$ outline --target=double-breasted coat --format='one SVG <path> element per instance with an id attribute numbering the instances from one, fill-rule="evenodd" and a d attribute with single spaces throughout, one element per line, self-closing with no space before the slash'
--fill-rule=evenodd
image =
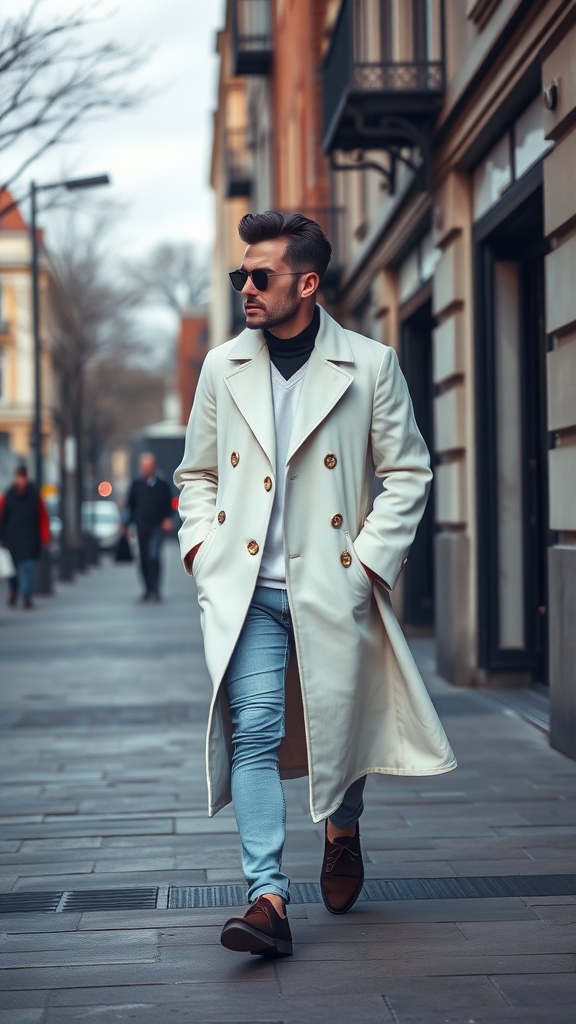
<path id="1" fill-rule="evenodd" d="M 206 660 L 214 691 L 209 719 L 206 749 L 210 815 L 230 802 L 231 725 L 222 682 L 256 586 L 277 481 L 285 475 L 284 538 L 287 589 L 296 644 L 286 683 L 286 733 L 280 749 L 280 768 L 283 778 L 309 774 L 310 809 L 314 822 L 325 818 L 339 806 L 346 788 L 357 778 L 373 772 L 395 775 L 429 775 L 450 771 L 457 763 L 391 606 L 390 595 L 404 563 L 426 503 L 431 476 L 428 452 L 416 425 L 407 387 L 393 349 L 342 328 L 322 308 L 320 328 L 302 384 L 286 466 L 275 466 L 275 436 L 268 350 L 262 332 L 251 330 L 207 353 L 187 430 L 184 457 L 174 476 L 180 495 L 182 557 L 201 542 L 193 567 L 201 613 Z M 385 584 L 373 584 L 362 566 L 367 565 Z M 379 489 L 373 499 L 375 473 Z"/>

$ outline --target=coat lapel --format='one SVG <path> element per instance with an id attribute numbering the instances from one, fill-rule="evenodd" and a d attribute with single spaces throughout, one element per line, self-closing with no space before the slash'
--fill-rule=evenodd
<path id="1" fill-rule="evenodd" d="M 327 416 L 344 394 L 354 378 L 341 364 L 354 364 L 353 356 L 345 331 L 320 307 L 321 318 L 319 331 L 303 382 L 292 432 L 288 461 L 292 458 L 307 438 Z M 234 365 L 225 379 L 232 398 L 267 456 L 275 470 L 275 430 L 270 375 L 270 362 L 267 347 L 260 331 L 245 330 L 232 347 L 228 358 Z"/>
<path id="2" fill-rule="evenodd" d="M 275 430 L 270 379 L 270 365 L 267 347 L 261 333 L 245 330 L 230 351 L 229 359 L 236 363 L 225 378 L 225 382 L 234 401 L 275 471 Z"/>
<path id="3" fill-rule="evenodd" d="M 310 358 L 302 386 L 293 427 L 288 458 L 289 462 L 306 439 L 326 417 L 342 397 L 354 379 L 353 375 L 339 363 L 353 363 L 353 358 L 346 334 L 340 326 L 320 307 L 321 321 L 315 347 Z"/>

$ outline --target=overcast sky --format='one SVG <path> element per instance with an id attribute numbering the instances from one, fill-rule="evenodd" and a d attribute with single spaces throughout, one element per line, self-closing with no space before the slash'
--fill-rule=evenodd
<path id="1" fill-rule="evenodd" d="M 106 195 L 124 205 L 118 220 L 115 242 L 119 256 L 135 256 L 162 241 L 183 240 L 209 246 L 213 232 L 213 208 L 209 180 L 212 112 L 216 102 L 216 77 L 215 34 L 222 22 L 225 0 L 101 0 L 96 11 L 109 15 L 102 24 L 90 30 L 89 42 L 115 39 L 153 50 L 150 60 L 137 79 L 157 94 L 133 111 L 115 113 L 76 132 L 74 140 L 42 157 L 26 175 L 40 182 L 57 178 L 63 172 L 77 176 L 108 172 L 113 182 Z M 77 9 L 83 0 L 41 0 L 38 18 L 51 13 L 66 15 Z M 20 11 L 31 0 L 0 0 L 2 16 Z M 2 171 L 9 170 L 18 155 L 12 152 L 3 163 Z"/>

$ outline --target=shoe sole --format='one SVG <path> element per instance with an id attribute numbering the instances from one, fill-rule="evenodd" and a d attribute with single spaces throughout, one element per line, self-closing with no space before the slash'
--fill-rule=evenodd
<path id="1" fill-rule="evenodd" d="M 242 921 L 238 921 L 226 923 L 222 931 L 220 940 L 222 945 L 226 948 L 233 951 L 244 952 L 267 957 L 281 957 L 293 955 L 293 942 L 273 938 Z"/>
<path id="2" fill-rule="evenodd" d="M 322 898 L 325 907 L 332 915 L 340 915 L 348 913 L 351 910 L 358 900 L 361 894 L 364 883 L 364 878 L 363 876 L 358 888 L 349 902 L 343 908 L 337 909 L 331 906 L 328 902 L 322 887 L 322 885 L 320 886 Z"/>

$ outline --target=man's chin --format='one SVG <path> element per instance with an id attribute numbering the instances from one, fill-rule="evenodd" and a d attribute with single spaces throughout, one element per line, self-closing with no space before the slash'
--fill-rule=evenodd
<path id="1" fill-rule="evenodd" d="M 267 319 L 265 311 L 259 308 L 258 309 L 254 308 L 253 310 L 245 310 L 246 326 L 253 329 L 259 329 L 266 325 L 266 319 Z"/>

